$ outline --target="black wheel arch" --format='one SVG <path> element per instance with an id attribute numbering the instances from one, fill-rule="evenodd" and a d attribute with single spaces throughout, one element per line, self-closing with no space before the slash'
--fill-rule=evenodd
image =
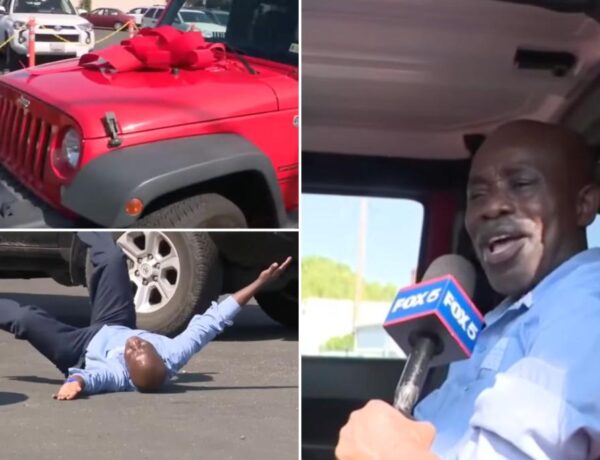
<path id="1" fill-rule="evenodd" d="M 90 162 L 81 169 L 70 184 L 64 188 L 62 196 L 63 206 L 100 225 L 111 228 L 120 228 L 135 226 L 136 218 L 125 214 L 125 204 L 132 198 L 139 198 L 150 211 L 170 201 L 207 191 L 223 194 L 248 214 L 247 220 L 252 223 L 254 215 L 258 216 L 259 226 L 267 223 L 272 227 L 283 227 L 287 220 L 281 191 L 271 160 L 254 145 L 237 134 L 213 134 L 168 140 L 118 149 L 102 155 Z"/>

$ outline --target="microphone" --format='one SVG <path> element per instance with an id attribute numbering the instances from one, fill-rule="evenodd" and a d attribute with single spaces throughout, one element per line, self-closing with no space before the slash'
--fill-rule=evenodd
<path id="1" fill-rule="evenodd" d="M 475 277 L 475 269 L 471 263 L 459 255 L 448 254 L 435 259 L 425 273 L 421 282 L 400 290 L 392 304 L 391 308 L 383 325 L 386 331 L 408 356 L 408 358 L 395 391 L 394 407 L 409 417 L 419 397 L 429 367 L 443 365 L 470 357 L 479 334 L 483 327 L 484 318 L 469 298 L 474 293 Z"/>

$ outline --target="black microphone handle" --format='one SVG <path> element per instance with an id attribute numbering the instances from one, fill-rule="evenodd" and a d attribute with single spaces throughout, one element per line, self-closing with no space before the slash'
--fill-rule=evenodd
<path id="1" fill-rule="evenodd" d="M 396 388 L 394 399 L 394 407 L 405 415 L 411 418 L 412 410 L 420 395 L 428 370 L 431 359 L 435 353 L 436 349 L 436 343 L 431 337 L 422 336 L 417 339 L 404 367 L 403 371 Z"/>

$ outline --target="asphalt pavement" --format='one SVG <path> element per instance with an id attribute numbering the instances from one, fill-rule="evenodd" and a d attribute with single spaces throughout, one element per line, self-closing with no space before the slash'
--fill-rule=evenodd
<path id="1" fill-rule="evenodd" d="M 62 374 L 26 342 L 17 340 L 8 333 L 0 331 L 0 456 L 1 460 L 119 459 L 208 459 L 281 460 L 298 458 L 298 336 L 273 322 L 256 306 L 249 305 L 241 312 L 232 327 L 193 358 L 180 374 L 178 380 L 159 394 L 124 393 L 95 395 L 80 400 L 59 402 L 50 397 L 61 384 Z M 82 326 L 88 320 L 89 308 L 85 288 L 63 288 L 49 279 L 36 280 L 0 280 L 0 296 L 38 305 L 66 322 Z"/>

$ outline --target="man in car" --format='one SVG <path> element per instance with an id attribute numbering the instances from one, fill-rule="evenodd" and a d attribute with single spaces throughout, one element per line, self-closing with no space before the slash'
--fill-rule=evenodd
<path id="1" fill-rule="evenodd" d="M 136 390 L 143 392 L 157 391 L 200 350 L 228 325 L 244 305 L 267 283 L 280 276 L 291 261 L 290 257 L 281 265 L 274 263 L 260 274 L 255 281 L 218 304 L 214 303 L 203 315 L 195 315 L 186 329 L 174 339 L 136 329 L 135 307 L 133 301 L 127 267 L 124 255 L 114 242 L 110 234 L 105 232 L 82 232 L 77 235 L 88 247 L 93 270 L 89 289 L 92 307 L 90 327 L 78 328 L 60 322 L 38 307 L 22 305 L 7 299 L 0 299 L 0 328 L 12 333 L 19 339 L 27 340 L 68 377 L 53 398 L 60 400 L 72 400 L 83 394 Z"/>
<path id="2" fill-rule="evenodd" d="M 580 136 L 561 127 L 533 121 L 517 121 L 502 126 L 487 139 L 473 159 L 468 182 L 465 226 L 491 286 L 507 298 L 486 316 L 486 323 L 470 359 L 452 364 L 445 383 L 421 402 L 415 410 L 416 421 L 409 420 L 383 401 L 373 401 L 353 414 L 341 432 L 336 454 L 339 460 L 360 459 L 512 459 L 600 459 L 600 369 L 597 365 L 600 346 L 600 248 L 587 249 L 586 227 L 592 223 L 599 209 L 600 192 L 594 178 L 595 160 Z"/>

